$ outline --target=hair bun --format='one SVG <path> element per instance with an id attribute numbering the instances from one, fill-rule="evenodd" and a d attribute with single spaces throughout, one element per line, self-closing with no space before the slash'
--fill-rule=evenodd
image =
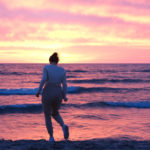
<path id="1" fill-rule="evenodd" d="M 55 53 L 54 51 L 53 56 L 57 57 L 58 55 L 56 51 Z"/>
<path id="2" fill-rule="evenodd" d="M 59 59 L 58 54 L 59 53 L 55 52 L 50 56 L 49 61 L 52 62 L 58 63 Z"/>

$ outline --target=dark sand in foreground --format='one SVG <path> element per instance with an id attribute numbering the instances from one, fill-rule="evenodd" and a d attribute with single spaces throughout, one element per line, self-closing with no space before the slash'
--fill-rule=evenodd
<path id="1" fill-rule="evenodd" d="M 92 140 L 80 141 L 59 141 L 52 145 L 50 144 L 45 140 L 20 140 L 16 141 L 8 140 L 0 140 L 0 150 L 48 150 L 52 149 L 57 150 L 150 150 L 150 141 L 143 141 L 129 140 L 111 139 L 90 139 Z"/>

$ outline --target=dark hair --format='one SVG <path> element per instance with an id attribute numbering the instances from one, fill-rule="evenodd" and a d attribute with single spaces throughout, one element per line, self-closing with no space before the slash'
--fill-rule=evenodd
<path id="1" fill-rule="evenodd" d="M 49 61 L 50 63 L 53 62 L 57 64 L 59 60 L 58 54 L 56 52 L 54 53 L 49 57 Z"/>

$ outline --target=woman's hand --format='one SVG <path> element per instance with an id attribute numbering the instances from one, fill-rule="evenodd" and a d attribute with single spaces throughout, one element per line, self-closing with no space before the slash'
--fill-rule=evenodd
<path id="1" fill-rule="evenodd" d="M 68 100 L 67 96 L 66 98 L 65 96 L 64 101 L 67 102 Z"/>
<path id="2" fill-rule="evenodd" d="M 35 96 L 38 97 L 39 97 L 40 93 L 41 92 L 37 92 Z"/>

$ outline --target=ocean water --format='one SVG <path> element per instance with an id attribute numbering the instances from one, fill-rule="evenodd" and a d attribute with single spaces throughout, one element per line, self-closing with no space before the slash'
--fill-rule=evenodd
<path id="1" fill-rule="evenodd" d="M 60 66 L 64 67 L 67 72 L 68 94 L 68 102 L 63 102 L 60 112 L 63 117 L 65 123 L 69 125 L 70 129 L 70 140 L 84 140 L 96 138 L 123 138 L 141 140 L 150 140 L 150 68 L 150 64 L 61 64 Z M 41 98 L 34 97 L 42 76 L 42 69 L 45 64 L 0 64 L 0 139 L 10 139 L 14 140 L 25 139 L 48 139 L 48 134 L 45 127 L 44 117 L 41 104 Z M 56 140 L 63 140 L 63 134 L 60 126 L 53 120 L 54 134 Z"/>

